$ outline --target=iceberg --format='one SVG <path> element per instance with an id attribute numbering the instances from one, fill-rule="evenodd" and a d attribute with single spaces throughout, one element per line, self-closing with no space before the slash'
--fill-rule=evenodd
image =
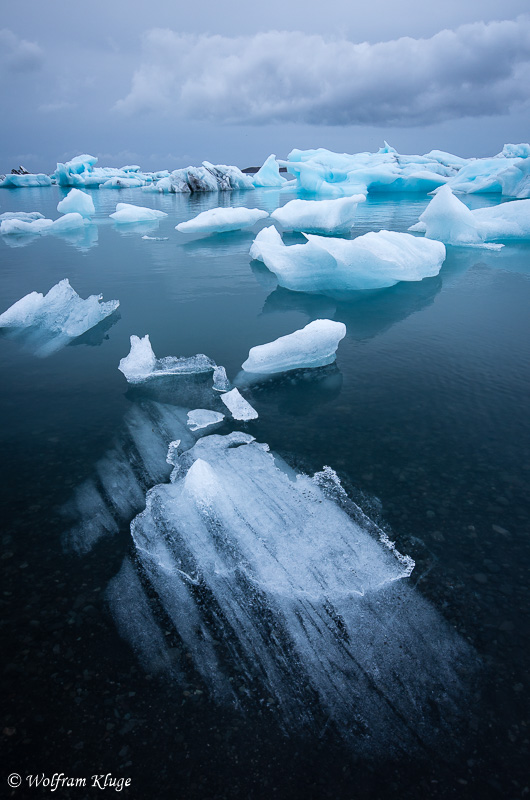
<path id="1" fill-rule="evenodd" d="M 166 671 L 185 685 L 193 671 L 199 673 L 213 699 L 241 710 L 267 701 L 284 730 L 322 730 L 330 724 L 359 751 L 401 753 L 424 747 L 430 739 L 449 735 L 465 691 L 462 677 L 470 662 L 470 649 L 407 582 L 415 564 L 411 558 L 400 554 L 382 531 L 348 498 L 333 470 L 328 467 L 311 477 L 294 473 L 288 465 L 246 433 L 235 432 L 225 436 L 209 435 L 172 460 L 175 465 L 169 484 L 160 484 L 147 493 L 145 509 L 131 524 L 138 574 L 128 559 L 109 588 L 111 608 L 121 632 L 133 644 L 146 668 Z M 161 633 L 161 623 L 181 646 L 171 652 Z M 154 610 L 163 610 L 163 624 Z"/>
<path id="2" fill-rule="evenodd" d="M 252 179 L 252 183 L 254 187 L 281 187 L 287 183 L 287 179 L 280 174 L 279 169 L 279 165 L 274 154 L 271 154 L 266 160 L 260 169 L 254 175 Z"/>
<path id="3" fill-rule="evenodd" d="M 225 165 L 214 165 L 205 160 L 201 167 L 188 167 L 175 170 L 168 175 L 162 176 L 152 187 L 144 187 L 149 191 L 156 191 L 170 193 L 184 193 L 222 191 L 227 191 L 241 189 L 253 189 L 252 178 L 246 175 L 237 167 Z"/>
<path id="4" fill-rule="evenodd" d="M 102 302 L 102 295 L 93 295 L 83 300 L 70 285 L 68 279 L 64 279 L 50 289 L 46 295 L 36 292 L 32 292 L 16 302 L 0 316 L 0 327 L 10 334 L 25 340 L 35 354 L 42 357 L 47 356 L 56 351 L 95 326 L 115 311 L 119 305 L 119 301 L 115 300 Z"/>
<path id="5" fill-rule="evenodd" d="M 221 413 L 206 409 L 195 409 L 188 412 L 187 416 L 188 420 L 187 424 L 191 431 L 195 431 L 213 426 L 214 425 L 219 425 L 224 419 L 224 415 Z"/>
<path id="6" fill-rule="evenodd" d="M 313 368 L 320 367 L 330 364 L 335 360 L 337 347 L 346 334 L 346 326 L 342 323 L 329 320 L 315 320 L 303 328 L 269 343 L 251 348 L 247 360 L 243 363 L 242 368 L 245 372 L 256 374 L 268 374 L 279 373 L 302 368 Z"/>
<path id="7" fill-rule="evenodd" d="M 72 188 L 69 192 L 57 205 L 57 209 L 60 213 L 65 214 L 69 212 L 76 212 L 85 217 L 89 217 L 95 213 L 94 203 L 92 197 L 85 192 Z"/>
<path id="8" fill-rule="evenodd" d="M 175 229 L 183 233 L 215 233 L 239 230 L 251 227 L 258 221 L 269 216 L 268 212 L 257 209 L 251 209 L 244 207 L 221 207 L 202 212 L 192 219 L 178 224 Z"/>
<path id="9" fill-rule="evenodd" d="M 129 354 L 120 360 L 119 369 L 124 375 L 129 383 L 141 383 L 149 379 L 172 375 L 186 375 L 213 372 L 216 366 L 214 362 L 202 353 L 188 358 L 171 356 L 158 359 L 153 352 L 148 333 L 142 339 L 134 335 L 130 337 L 131 348 Z"/>
<path id="10" fill-rule="evenodd" d="M 109 189 L 115 189 L 138 188 L 145 186 L 145 180 L 143 180 L 139 177 L 119 176 L 114 176 L 100 184 L 100 188 Z"/>
<path id="11" fill-rule="evenodd" d="M 30 173 L 28 174 L 9 174 L 5 176 L 0 176 L 0 188 L 20 188 L 35 187 L 50 186 L 52 182 L 51 178 L 47 175 L 41 173 L 35 174 Z"/>
<path id="12" fill-rule="evenodd" d="M 243 397 L 237 388 L 235 388 L 221 395 L 221 399 L 231 413 L 233 418 L 240 421 L 246 421 L 258 418 L 258 413 Z"/>
<path id="13" fill-rule="evenodd" d="M 261 260 L 276 277 L 280 286 L 295 291 L 305 292 L 334 293 L 389 287 L 400 281 L 415 281 L 438 274 L 446 255 L 444 244 L 430 239 L 423 239 L 409 234 L 391 231 L 370 232 L 352 240 L 304 234 L 308 241 L 302 245 L 285 246 L 276 228 L 268 227 L 259 232 L 250 250 L 251 258 Z"/>
<path id="14" fill-rule="evenodd" d="M 117 203 L 115 212 L 109 215 L 116 222 L 121 224 L 142 222 L 155 220 L 167 216 L 167 213 L 159 210 L 134 205 L 125 203 Z"/>
<path id="15" fill-rule="evenodd" d="M 444 186 L 435 195 L 425 210 L 420 216 L 419 221 L 408 230 L 424 232 L 427 238 L 438 240 L 450 245 L 479 245 L 492 240 L 519 238 L 530 238 L 530 199 L 510 201 L 489 207 L 471 210 L 453 194 L 450 186 Z"/>
<path id="16" fill-rule="evenodd" d="M 17 217 L 3 220 L 0 224 L 0 234 L 5 235 L 33 235 L 46 233 L 50 232 L 60 234 L 77 230 L 91 223 L 76 212 L 72 212 L 64 215 L 55 221 L 43 218 L 38 218 L 31 221 L 26 221 Z"/>
<path id="17" fill-rule="evenodd" d="M 349 197 L 327 200 L 310 200 L 294 199 L 275 211 L 271 215 L 272 219 L 279 223 L 284 230 L 300 231 L 312 233 L 333 234 L 344 233 L 350 230 L 353 225 L 358 204 L 366 200 L 365 194 L 357 194 Z"/>

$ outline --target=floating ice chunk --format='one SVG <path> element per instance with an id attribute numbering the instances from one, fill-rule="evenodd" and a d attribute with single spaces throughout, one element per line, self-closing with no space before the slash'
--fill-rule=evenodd
<path id="1" fill-rule="evenodd" d="M 216 366 L 214 370 L 213 377 L 213 390 L 220 392 L 227 392 L 230 388 L 230 382 L 227 376 L 226 369 L 222 366 Z"/>
<path id="2" fill-rule="evenodd" d="M 57 204 L 57 210 L 61 213 L 76 212 L 85 217 L 89 217 L 95 213 L 95 209 L 92 197 L 85 192 L 84 192 L 74 188 Z"/>
<path id="3" fill-rule="evenodd" d="M 279 165 L 274 154 L 271 154 L 266 160 L 260 169 L 253 175 L 252 182 L 255 187 L 279 187 L 284 185 L 288 180 L 279 173 Z"/>
<path id="4" fill-rule="evenodd" d="M 49 229 L 54 221 L 42 217 L 37 219 L 27 221 L 18 217 L 14 217 L 3 220 L 0 224 L 0 234 L 5 235 L 37 235 L 43 233 Z"/>
<path id="5" fill-rule="evenodd" d="M 167 213 L 162 211 L 145 207 L 136 206 L 132 204 L 122 203 L 117 203 L 115 212 L 109 215 L 114 220 L 119 223 L 132 223 L 155 220 L 167 216 Z"/>
<path id="6" fill-rule="evenodd" d="M 280 223 L 283 229 L 313 233 L 322 233 L 326 234 L 346 232 L 353 226 L 357 207 L 360 202 L 364 202 L 366 198 L 364 194 L 357 194 L 350 197 L 328 200 L 321 200 L 311 201 L 299 199 L 294 199 L 275 211 L 271 215 L 272 219 Z"/>
<path id="7" fill-rule="evenodd" d="M 129 383 L 140 383 L 152 378 L 173 375 L 186 375 L 209 372 L 213 372 L 216 366 L 214 362 L 202 353 L 188 358 L 171 356 L 157 359 L 152 349 L 148 333 L 142 339 L 134 335 L 130 336 L 131 349 L 128 355 L 120 360 L 119 369 L 125 376 Z"/>
<path id="8" fill-rule="evenodd" d="M 41 219 L 44 219 L 44 215 L 39 212 L 27 212 L 20 211 L 16 212 L 5 212 L 0 215 L 0 221 L 9 220 L 14 220 L 14 219 L 26 222 L 30 222 Z"/>
<path id="9" fill-rule="evenodd" d="M 335 360 L 337 347 L 346 334 L 346 327 L 343 323 L 327 320 L 315 320 L 303 328 L 269 343 L 251 348 L 248 358 L 241 367 L 244 371 L 257 374 L 267 374 L 278 373 L 301 368 L 311 368 L 324 366 L 330 364 Z"/>
<path id="10" fill-rule="evenodd" d="M 82 215 L 76 212 L 70 212 L 52 222 L 52 224 L 48 230 L 53 233 L 59 233 L 77 230 L 78 229 L 90 224 L 89 220 L 85 219 Z"/>
<path id="11" fill-rule="evenodd" d="M 119 300 L 101 302 L 102 295 L 93 295 L 83 300 L 70 285 L 67 278 L 54 285 L 46 295 L 35 292 L 30 293 L 15 303 L 0 316 L 0 328 L 6 328 L 16 335 L 27 334 L 27 340 L 36 355 L 46 356 L 66 345 L 73 339 L 80 336 L 114 312 L 119 307 Z"/>
<path id="12" fill-rule="evenodd" d="M 33 174 L 9 174 L 5 176 L 0 176 L 0 188 L 16 188 L 35 187 L 48 186 L 52 184 L 52 180 L 48 175 L 42 174 Z"/>
<path id="13" fill-rule="evenodd" d="M 455 245 L 479 245 L 488 241 L 515 238 L 530 238 L 530 200 L 516 200 L 485 208 L 471 210 L 454 195 L 448 185 L 439 190 L 420 217 L 418 222 L 409 229 L 426 233 L 427 237 Z"/>
<path id="14" fill-rule="evenodd" d="M 219 425 L 224 419 L 224 415 L 221 413 L 206 409 L 195 409 L 188 412 L 188 425 L 191 431 L 195 431 L 215 425 Z"/>
<path id="15" fill-rule="evenodd" d="M 204 233 L 233 231 L 252 227 L 256 222 L 269 216 L 268 212 L 258 209 L 249 209 L 245 207 L 221 207 L 202 212 L 192 219 L 178 224 L 176 228 L 179 232 L 188 233 Z"/>
<path id="16" fill-rule="evenodd" d="M 232 389 L 232 390 L 221 395 L 221 399 L 231 413 L 233 418 L 241 421 L 245 421 L 258 418 L 258 413 L 242 396 L 237 388 Z"/>
<path id="17" fill-rule="evenodd" d="M 371 232 L 352 240 L 306 234 L 307 244 L 286 247 L 278 231 L 270 227 L 259 232 L 250 250 L 251 257 L 263 261 L 269 270 L 275 274 L 280 285 L 293 291 L 331 293 L 392 286 L 399 281 L 413 281 L 437 275 L 445 258 L 445 247 L 439 242 L 393 231 Z"/>
<path id="18" fill-rule="evenodd" d="M 166 241 L 170 238 L 168 237 L 154 237 L 146 235 L 144 235 L 141 237 L 143 240 L 160 241 Z"/>
<path id="19" fill-rule="evenodd" d="M 145 181 L 138 177 L 132 177 L 114 176 L 101 184 L 99 188 L 111 189 L 139 188 L 145 186 Z"/>

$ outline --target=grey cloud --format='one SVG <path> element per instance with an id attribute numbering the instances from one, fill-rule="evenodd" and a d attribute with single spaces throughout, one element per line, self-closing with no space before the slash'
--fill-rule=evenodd
<path id="1" fill-rule="evenodd" d="M 222 36 L 182 34 L 166 29 L 153 29 L 144 36 L 142 62 L 133 77 L 130 93 L 116 104 L 116 109 L 126 114 L 161 113 L 214 122 L 256 124 L 267 122 L 291 122 L 328 125 L 379 124 L 402 126 L 423 125 L 467 116 L 502 115 L 530 100 L 530 16 L 524 15 L 514 20 L 463 25 L 453 30 L 444 30 L 427 39 L 404 38 L 373 44 L 295 32 L 273 31 L 231 38 Z"/>
<path id="2" fill-rule="evenodd" d="M 0 68 L 3 74 L 8 73 L 14 74 L 19 73 L 29 72 L 40 69 L 44 58 L 44 54 L 41 48 L 34 42 L 28 41 L 19 37 L 9 29 L 0 29 Z"/>

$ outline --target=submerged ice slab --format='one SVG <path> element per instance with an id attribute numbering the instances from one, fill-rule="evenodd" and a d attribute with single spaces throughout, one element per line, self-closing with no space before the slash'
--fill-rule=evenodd
<path id="1" fill-rule="evenodd" d="M 224 419 L 224 415 L 222 413 L 213 411 L 208 409 L 195 409 L 188 412 L 187 416 L 188 420 L 187 424 L 191 431 L 195 431 L 215 425 L 219 425 Z"/>
<path id="2" fill-rule="evenodd" d="M 102 302 L 102 295 L 93 295 L 83 300 L 70 285 L 68 279 L 64 279 L 50 289 L 46 295 L 35 292 L 30 293 L 15 303 L 0 316 L 0 328 L 6 329 L 13 335 L 23 337 L 37 356 L 48 356 L 95 326 L 115 311 L 120 304 L 117 300 Z"/>
<path id="3" fill-rule="evenodd" d="M 179 232 L 188 233 L 200 233 L 223 232 L 239 230 L 251 227 L 258 221 L 269 216 L 268 212 L 258 209 L 251 209 L 244 207 L 220 207 L 199 213 L 195 218 L 178 224 L 176 228 Z"/>
<path id="4" fill-rule="evenodd" d="M 95 213 L 95 209 L 92 197 L 83 191 L 73 188 L 68 193 L 57 205 L 57 210 L 61 213 L 65 214 L 69 212 L 76 212 L 85 217 L 89 217 Z"/>
<path id="5" fill-rule="evenodd" d="M 173 375 L 186 375 L 213 372 L 216 366 L 214 362 L 202 353 L 191 357 L 175 357 L 171 356 L 158 359 L 153 352 L 148 333 L 142 339 L 134 335 L 130 336 L 131 349 L 128 355 L 120 360 L 119 369 L 124 375 L 129 383 L 140 383 L 152 378 Z"/>
<path id="6" fill-rule="evenodd" d="M 320 367 L 330 364 L 335 360 L 337 347 L 346 334 L 346 327 L 343 323 L 326 320 L 315 320 L 303 328 L 269 343 L 251 348 L 249 356 L 242 366 L 243 370 L 249 373 L 260 374 L 268 374 L 279 373 L 295 369 Z"/>
<path id="7" fill-rule="evenodd" d="M 530 238 L 530 199 L 522 200 L 515 200 L 484 208 L 471 210 L 455 196 L 449 186 L 445 186 L 440 189 L 420 216 L 419 221 L 409 229 L 424 232 L 426 237 L 454 245 L 479 245 L 485 242 L 513 238 Z"/>
<path id="8" fill-rule="evenodd" d="M 258 418 L 258 413 L 240 393 L 238 389 L 236 388 L 221 395 L 221 399 L 231 413 L 233 418 L 240 421 L 246 421 Z"/>
<path id="9" fill-rule="evenodd" d="M 437 275 L 446 256 L 445 246 L 441 243 L 413 236 L 409 234 L 391 231 L 370 232 L 352 240 L 306 234 L 307 244 L 286 246 L 277 230 L 271 226 L 259 232 L 250 250 L 251 258 L 263 261 L 269 270 L 275 274 L 280 286 L 294 291 L 328 293 L 389 287 L 400 281 L 416 281 Z"/>
<path id="10" fill-rule="evenodd" d="M 109 588 L 112 610 L 123 635 L 130 640 L 147 668 L 165 671 L 184 684 L 192 670 L 199 672 L 214 700 L 242 709 L 272 696 L 274 709 L 284 730 L 313 729 L 330 724 L 359 749 L 398 753 L 424 746 L 437 731 L 442 740 L 450 731 L 463 694 L 459 673 L 469 653 L 466 647 L 406 581 L 414 566 L 412 559 L 400 555 L 386 537 L 345 494 L 335 473 L 327 467 L 312 478 L 296 474 L 251 436 L 238 432 L 225 436 L 209 435 L 180 456 L 173 454 L 171 483 L 157 486 L 147 494 L 145 510 L 130 525 L 144 588 L 128 561 Z M 170 649 L 158 633 L 169 628 L 187 658 Z"/>
<path id="11" fill-rule="evenodd" d="M 156 220 L 161 218 L 167 216 L 167 213 L 159 210 L 134 205 L 125 203 L 117 203 L 115 212 L 109 215 L 113 219 L 118 223 L 132 223 Z"/>
<path id="12" fill-rule="evenodd" d="M 275 211 L 271 215 L 272 219 L 280 223 L 284 230 L 302 231 L 312 233 L 322 233 L 326 234 L 346 232 L 353 226 L 358 203 L 366 201 L 365 194 L 357 194 L 349 197 L 327 200 L 321 200 L 311 201 L 299 199 L 294 199 Z"/>

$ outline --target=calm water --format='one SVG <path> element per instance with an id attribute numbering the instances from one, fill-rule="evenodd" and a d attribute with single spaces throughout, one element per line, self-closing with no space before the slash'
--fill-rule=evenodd
<path id="1" fill-rule="evenodd" d="M 527 789 L 529 631 L 527 593 L 530 558 L 530 485 L 529 358 L 530 244 L 509 242 L 500 252 L 451 247 L 439 277 L 339 300 L 280 290 L 264 266 L 249 261 L 248 251 L 255 232 L 189 237 L 174 232 L 175 224 L 216 205 L 245 205 L 272 210 L 292 197 L 273 190 L 191 197 L 100 190 L 92 193 L 97 211 L 96 224 L 82 236 L 0 240 L 1 311 L 32 290 L 45 292 L 65 276 L 82 297 L 95 293 L 121 302 L 112 326 L 40 360 L 15 341 L 0 338 L 2 477 L 0 495 L 2 522 L 4 668 L 2 694 L 5 773 L 83 776 L 108 772 L 133 779 L 127 797 L 209 798 L 524 797 Z M 266 715 L 218 709 L 193 685 L 187 691 L 143 670 L 127 642 L 119 639 L 105 599 L 105 589 L 131 548 L 128 520 L 83 555 L 70 552 L 62 508 L 80 484 L 93 478 L 99 461 L 124 431 L 124 421 L 137 400 L 116 366 L 129 349 L 129 335 L 148 333 L 157 356 L 206 353 L 235 377 L 251 346 L 269 341 L 322 317 L 346 322 L 348 333 L 338 350 L 337 368 L 313 380 L 280 380 L 246 392 L 260 416 L 247 430 L 302 469 L 313 472 L 326 464 L 336 469 L 351 494 L 418 563 L 411 581 L 476 652 L 478 663 L 463 721 L 444 748 L 395 761 L 359 757 L 331 734 L 287 738 Z M 372 196 L 359 210 L 354 235 L 382 228 L 406 231 L 427 204 L 425 196 Z M 37 210 L 54 219 L 62 190 L 54 188 L 2 191 L 0 211 Z M 108 218 L 118 200 L 159 208 L 170 215 L 157 225 L 117 226 Z M 93 796 L 94 791 L 63 790 L 63 797 Z M 21 789 L 11 796 L 38 796 L 39 790 Z M 495 201 L 471 198 L 474 207 Z M 303 239 L 288 233 L 287 243 Z M 143 240 L 145 234 L 168 240 Z"/>

